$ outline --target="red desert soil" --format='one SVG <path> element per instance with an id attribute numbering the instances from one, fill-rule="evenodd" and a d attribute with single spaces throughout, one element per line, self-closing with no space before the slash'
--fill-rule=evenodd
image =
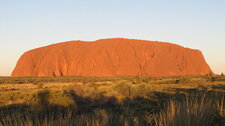
<path id="1" fill-rule="evenodd" d="M 136 75 L 159 76 L 166 76 L 189 75 L 204 75 L 210 73 L 211 71 L 202 54 L 199 50 L 190 49 L 177 45 L 169 43 L 160 42 L 129 39 L 116 38 L 114 39 L 104 39 L 91 42 L 77 41 L 73 41 L 60 43 L 47 46 L 28 51 L 22 55 L 17 64 L 12 74 L 12 77 L 37 76 L 65 76 L 69 75 L 92 76 L 119 76 Z"/>

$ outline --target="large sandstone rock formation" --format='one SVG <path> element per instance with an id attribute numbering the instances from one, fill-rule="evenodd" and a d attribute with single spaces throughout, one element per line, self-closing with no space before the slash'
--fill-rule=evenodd
<path id="1" fill-rule="evenodd" d="M 211 70 L 207 64 L 202 54 L 199 50 L 195 50 L 183 47 L 178 45 L 167 43 L 151 41 L 138 40 L 117 38 L 118 39 L 106 39 L 98 40 L 93 42 L 73 41 L 60 43 L 43 47 L 28 51 L 22 55 L 17 64 L 12 74 L 13 77 L 34 76 L 65 76 L 69 75 L 92 76 L 117 76 L 136 75 L 159 76 L 166 76 L 189 75 L 203 75 L 207 74 L 211 72 Z"/>

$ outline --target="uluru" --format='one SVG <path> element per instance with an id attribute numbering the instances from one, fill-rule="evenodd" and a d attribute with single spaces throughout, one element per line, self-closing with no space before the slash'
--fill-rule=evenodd
<path id="1" fill-rule="evenodd" d="M 87 41 L 71 41 L 59 43 L 31 50 L 24 53 L 20 58 L 14 70 L 11 75 L 13 77 L 42 76 L 121 76 L 138 75 L 153 76 L 157 77 L 162 76 L 169 76 L 192 75 L 205 75 L 212 72 L 210 68 L 206 62 L 203 55 L 199 50 L 187 48 L 174 44 L 163 42 L 141 40 L 118 38 L 112 39 L 104 39 L 93 41 L 85 42 Z"/>

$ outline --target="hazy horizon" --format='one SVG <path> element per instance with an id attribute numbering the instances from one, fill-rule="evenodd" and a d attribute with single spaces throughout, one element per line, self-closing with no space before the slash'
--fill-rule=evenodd
<path id="1" fill-rule="evenodd" d="M 19 57 L 25 52 L 32 49 L 56 43 L 73 40 L 93 41 L 95 40 L 109 38 L 120 38 L 137 39 L 154 41 L 169 42 L 193 49 L 197 49 L 201 50 L 206 60 L 213 72 L 220 74 L 221 72 L 225 72 L 225 49 L 224 51 L 225 43 L 225 1 L 218 2 L 207 0 L 201 0 L 197 2 L 193 0 L 178 1 L 178 0 L 171 1 L 161 0 L 157 1 L 149 0 L 137 1 L 139 0 L 130 1 L 126 0 L 122 1 L 117 0 L 111 1 L 95 0 L 97 1 L 82 1 L 78 0 L 74 1 L 68 0 L 63 1 L 55 0 L 49 0 L 47 1 L 41 0 L 37 2 L 24 0 L 18 1 L 12 1 L 5 1 L 1 2 L 0 7 L 0 48 L 1 46 L 0 54 L 0 76 L 9 76 L 14 68 Z"/>

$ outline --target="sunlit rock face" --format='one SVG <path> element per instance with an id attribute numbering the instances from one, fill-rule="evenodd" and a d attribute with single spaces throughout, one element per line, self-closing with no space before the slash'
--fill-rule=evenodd
<path id="1" fill-rule="evenodd" d="M 204 75 L 212 72 L 205 60 L 201 52 L 193 49 L 185 48 L 181 46 L 169 43 L 162 42 L 127 39 L 118 38 L 114 39 L 103 39 L 95 41 L 88 42 L 80 41 L 72 41 L 55 44 L 35 49 L 29 51 L 24 53 L 20 58 L 12 74 L 12 77 L 37 76 L 69 76 L 73 75 L 86 76 L 121 76 L 134 75 L 157 76 L 167 76 L 190 75 Z"/>

